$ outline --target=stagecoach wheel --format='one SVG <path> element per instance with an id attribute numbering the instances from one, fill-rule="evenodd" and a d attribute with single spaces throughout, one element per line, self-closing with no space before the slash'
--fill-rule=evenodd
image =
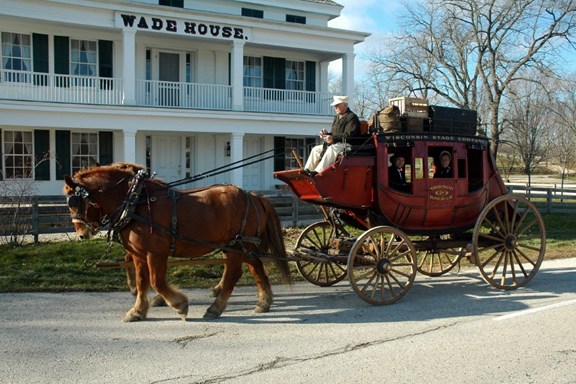
<path id="1" fill-rule="evenodd" d="M 296 265 L 299 272 L 305 279 L 313 284 L 320 286 L 330 286 L 342 280 L 346 277 L 346 267 L 343 263 L 339 263 L 328 255 L 328 252 L 331 247 L 331 241 L 339 237 L 345 236 L 349 236 L 348 232 L 340 225 L 334 227 L 327 221 L 314 223 L 303 230 L 296 243 L 295 249 L 301 248 L 313 252 L 315 257 L 312 259 L 296 261 Z"/>
<path id="2" fill-rule="evenodd" d="M 427 276 L 434 277 L 442 276 L 452 270 L 460 262 L 462 255 L 462 248 L 458 247 L 457 248 L 435 249 L 425 249 L 417 253 L 417 268 L 418 272 Z M 450 235 L 442 235 L 446 237 Z"/>
<path id="3" fill-rule="evenodd" d="M 415 247 L 406 234 L 395 228 L 384 226 L 378 226 L 370 229 L 362 234 L 355 242 L 349 254 L 348 261 L 348 277 L 353 288 L 361 299 L 371 304 L 378 305 L 392 304 L 404 296 L 411 286 L 415 278 L 417 270 Z"/>
<path id="4" fill-rule="evenodd" d="M 540 214 L 531 202 L 521 197 L 509 195 L 503 195 L 493 200 L 484 208 L 476 222 L 473 235 L 473 256 L 483 278 L 488 283 L 499 289 L 510 290 L 523 286 L 529 282 L 537 272 L 544 257 L 546 241 L 544 224 Z"/>

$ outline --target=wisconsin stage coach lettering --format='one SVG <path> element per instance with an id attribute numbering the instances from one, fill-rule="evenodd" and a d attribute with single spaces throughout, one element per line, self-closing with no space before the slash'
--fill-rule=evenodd
<path id="1" fill-rule="evenodd" d="M 180 20 L 146 16 L 140 16 L 128 14 L 117 14 L 116 22 L 118 27 L 146 31 L 154 31 L 168 33 L 175 33 L 181 35 L 186 35 L 220 39 L 243 40 L 248 40 L 247 31 L 243 28 L 226 25 L 222 25 L 192 21 Z"/>

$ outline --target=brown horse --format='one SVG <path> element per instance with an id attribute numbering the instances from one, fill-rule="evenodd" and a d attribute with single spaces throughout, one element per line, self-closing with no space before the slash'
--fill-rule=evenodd
<path id="1" fill-rule="evenodd" d="M 255 312 L 268 312 L 272 303 L 272 291 L 260 257 L 270 255 L 287 282 L 290 283 L 290 273 L 279 219 L 273 207 L 267 199 L 230 185 L 219 185 L 195 190 L 175 190 L 160 181 L 149 179 L 141 171 L 135 174 L 131 170 L 115 166 L 97 166 L 77 173 L 73 178 L 66 176 L 64 191 L 68 198 L 68 205 L 78 229 L 85 220 L 87 207 L 95 207 L 102 213 L 99 221 L 110 220 L 111 228 L 118 234 L 123 246 L 133 257 L 136 275 L 137 295 L 135 305 L 124 317 L 124 321 L 135 321 L 145 319 L 149 306 L 147 294 L 150 284 L 185 320 L 188 310 L 188 299 L 183 293 L 169 286 L 166 281 L 167 261 L 168 256 L 188 258 L 198 257 L 219 248 L 226 254 L 221 288 L 214 302 L 207 310 L 204 318 L 218 318 L 224 310 L 235 285 L 242 273 L 242 263 L 247 263 L 250 271 L 255 277 L 258 290 L 258 301 Z M 87 223 L 82 230 L 90 231 Z"/>

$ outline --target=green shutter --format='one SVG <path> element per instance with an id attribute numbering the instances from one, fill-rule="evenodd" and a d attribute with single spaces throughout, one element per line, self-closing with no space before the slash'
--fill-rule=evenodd
<path id="1" fill-rule="evenodd" d="M 99 161 L 100 165 L 107 165 L 113 163 L 113 133 L 111 132 L 101 131 L 103 132 L 99 132 Z"/>
<path id="2" fill-rule="evenodd" d="M 35 180 L 50 180 L 50 168 L 49 145 L 49 130 L 34 130 L 34 149 L 35 159 L 34 163 L 35 169 Z"/>
<path id="3" fill-rule="evenodd" d="M 98 73 L 101 78 L 113 78 L 113 42 L 106 40 L 99 40 L 98 45 L 98 55 L 99 69 Z M 105 79 L 100 79 L 100 89 L 105 89 L 109 90 L 113 89 L 113 81 Z"/>
<path id="4" fill-rule="evenodd" d="M 286 60 L 282 58 L 276 58 L 274 63 L 275 67 L 274 74 L 274 87 L 272 88 L 279 89 L 285 89 L 286 87 Z"/>
<path id="5" fill-rule="evenodd" d="M 56 180 L 63 180 L 64 175 L 70 175 L 71 171 L 71 154 L 70 131 L 56 131 Z"/>
<path id="6" fill-rule="evenodd" d="M 69 38 L 64 36 L 54 36 L 54 50 L 55 74 L 69 74 Z"/>
<path id="7" fill-rule="evenodd" d="M 285 170 L 285 137 L 280 137 L 274 136 L 274 155 L 275 153 L 274 162 L 274 171 L 280 171 Z"/>
<path id="8" fill-rule="evenodd" d="M 306 78 L 305 86 L 305 90 L 308 91 L 312 91 L 312 92 L 316 91 L 316 63 L 311 61 L 306 61 L 305 66 L 305 80 Z"/>
<path id="9" fill-rule="evenodd" d="M 263 88 L 274 88 L 274 58 L 265 56 L 264 58 L 263 56 Z"/>
<path id="10" fill-rule="evenodd" d="M 48 35 L 40 34 L 33 34 L 33 71 L 37 73 L 49 73 L 49 64 L 48 39 Z M 48 80 L 47 76 L 40 75 L 36 75 L 33 77 L 35 85 L 40 85 L 45 86 L 48 84 Z"/>

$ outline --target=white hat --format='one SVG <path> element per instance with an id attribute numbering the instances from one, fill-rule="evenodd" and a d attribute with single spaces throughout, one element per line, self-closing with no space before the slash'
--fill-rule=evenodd
<path id="1" fill-rule="evenodd" d="M 339 104 L 344 103 L 348 104 L 349 102 L 349 97 L 347 96 L 333 96 L 333 101 L 331 104 L 331 106 L 335 106 Z"/>

